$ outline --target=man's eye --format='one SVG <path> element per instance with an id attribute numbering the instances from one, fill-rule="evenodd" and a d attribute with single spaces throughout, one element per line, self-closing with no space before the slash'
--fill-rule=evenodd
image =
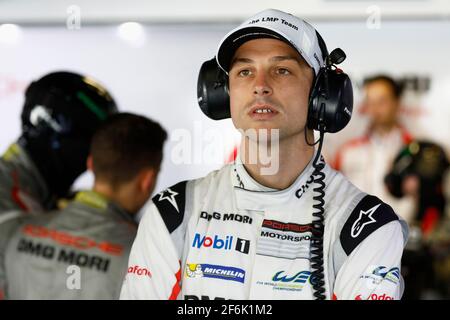
<path id="1" fill-rule="evenodd" d="M 277 71 L 278 74 L 282 75 L 286 75 L 290 74 L 290 71 L 288 69 L 284 68 L 278 68 Z"/>
<path id="2" fill-rule="evenodd" d="M 242 70 L 238 72 L 238 76 L 245 77 L 249 76 L 251 74 L 250 70 L 246 69 L 244 70 Z"/>

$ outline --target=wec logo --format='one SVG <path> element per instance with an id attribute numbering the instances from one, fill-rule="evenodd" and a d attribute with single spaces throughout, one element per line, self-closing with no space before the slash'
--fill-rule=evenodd
<path id="1" fill-rule="evenodd" d="M 272 281 L 281 282 L 292 282 L 305 284 L 308 280 L 312 283 L 312 276 L 311 272 L 307 271 L 301 271 L 292 276 L 289 277 L 284 271 L 279 271 L 273 276 Z"/>
<path id="2" fill-rule="evenodd" d="M 301 292 L 304 288 L 308 286 L 308 284 L 313 284 L 312 280 L 313 277 L 311 271 L 302 271 L 298 272 L 293 275 L 288 273 L 284 271 L 279 271 L 271 278 L 272 282 L 262 282 L 258 281 L 257 284 L 267 285 L 272 286 L 273 290 L 282 291 L 290 291 L 288 292 L 294 291 Z"/>

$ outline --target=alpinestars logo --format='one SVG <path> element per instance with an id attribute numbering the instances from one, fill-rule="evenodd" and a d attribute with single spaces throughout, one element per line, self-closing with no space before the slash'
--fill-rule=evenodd
<path id="1" fill-rule="evenodd" d="M 178 194 L 177 192 L 173 191 L 169 188 L 159 193 L 159 201 L 166 200 L 170 202 L 175 209 L 179 212 L 178 206 L 175 198 Z"/>
<path id="2" fill-rule="evenodd" d="M 351 231 L 351 236 L 354 238 L 358 237 L 364 228 L 366 226 L 372 223 L 376 223 L 376 220 L 372 217 L 374 213 L 378 208 L 381 204 L 381 203 L 377 205 L 366 211 L 360 210 L 360 213 L 358 218 L 354 223 L 352 226 Z"/>

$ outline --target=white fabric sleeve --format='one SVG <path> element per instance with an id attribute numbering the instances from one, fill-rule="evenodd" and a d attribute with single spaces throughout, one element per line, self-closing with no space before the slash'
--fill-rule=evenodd
<path id="1" fill-rule="evenodd" d="M 137 235 L 132 246 L 128 262 L 128 269 L 121 290 L 120 299 L 176 299 L 181 291 L 180 282 L 181 277 L 180 262 L 180 258 L 174 245 L 169 232 L 158 210 L 153 202 L 148 207 L 143 217 L 140 222 Z"/>
<path id="2" fill-rule="evenodd" d="M 333 298 L 340 300 L 400 300 L 403 293 L 404 285 L 403 279 L 401 275 L 401 259 L 404 246 L 404 242 L 401 225 L 398 221 L 392 221 L 381 227 L 375 231 L 356 247 L 344 263 L 338 273 L 336 279 Z"/>

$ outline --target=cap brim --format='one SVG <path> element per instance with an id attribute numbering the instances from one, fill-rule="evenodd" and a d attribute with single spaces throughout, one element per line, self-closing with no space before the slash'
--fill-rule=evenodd
<path id="1" fill-rule="evenodd" d="M 268 28 L 260 27 L 245 27 L 234 32 L 228 35 L 222 42 L 219 47 L 217 54 L 217 61 L 219 66 L 228 74 L 230 68 L 233 56 L 238 48 L 244 43 L 251 40 L 265 38 L 273 38 L 285 42 L 291 46 L 297 51 L 299 50 L 292 45 L 292 44 L 284 35 L 277 32 Z"/>

